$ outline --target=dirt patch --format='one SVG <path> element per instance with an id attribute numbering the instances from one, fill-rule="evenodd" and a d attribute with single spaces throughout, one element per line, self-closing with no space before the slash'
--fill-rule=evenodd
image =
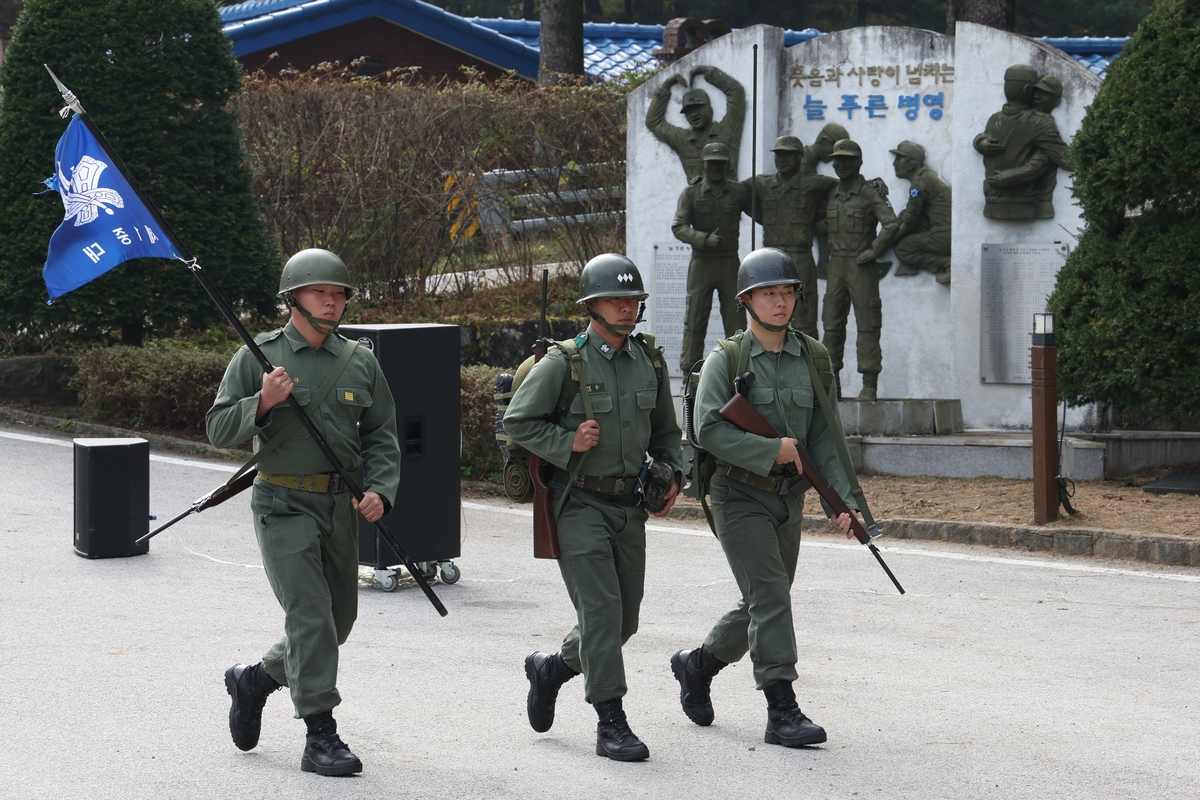
<path id="1" fill-rule="evenodd" d="M 876 519 L 921 519 L 960 522 L 982 522 L 1034 526 L 1032 481 L 989 478 L 959 479 L 870 475 L 859 479 Z M 1056 528 L 1121 530 L 1150 534 L 1170 534 L 1200 538 L 1200 496 L 1176 494 L 1158 495 L 1144 492 L 1142 486 L 1170 472 L 1175 468 L 1161 468 L 1145 471 L 1124 480 L 1077 482 L 1071 503 L 1078 513 L 1072 516 L 1060 510 L 1060 518 L 1050 524 Z M 464 495 L 479 497 L 504 496 L 499 486 L 477 482 L 463 482 Z M 670 516 L 693 519 L 703 516 L 698 501 L 684 496 Z M 805 515 L 819 513 L 815 498 L 810 492 Z"/>

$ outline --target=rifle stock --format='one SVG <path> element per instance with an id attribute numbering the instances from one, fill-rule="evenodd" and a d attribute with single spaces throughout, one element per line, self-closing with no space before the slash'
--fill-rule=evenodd
<path id="1" fill-rule="evenodd" d="M 869 533 L 833 486 L 829 483 L 817 468 L 804 448 L 797 443 L 796 449 L 802 465 L 802 475 L 808 480 L 835 515 L 846 514 L 850 517 L 851 531 L 859 542 L 867 546 L 900 593 L 905 594 L 904 590 L 882 558 Z M 718 412 L 738 428 L 747 432 L 768 438 L 781 438 L 774 428 L 748 400 L 742 393 L 736 393 Z M 753 383 L 752 378 L 747 383 Z"/>
<path id="2" fill-rule="evenodd" d="M 529 458 L 529 471 L 534 491 L 533 503 L 534 527 L 534 557 L 544 559 L 559 559 L 560 553 L 551 487 L 546 477 L 546 465 L 539 456 L 531 454 Z M 539 323 L 539 336 L 534 346 L 534 357 L 535 363 L 541 360 L 549 349 L 545 333 L 548 270 L 543 270 L 542 285 L 541 313 Z"/>

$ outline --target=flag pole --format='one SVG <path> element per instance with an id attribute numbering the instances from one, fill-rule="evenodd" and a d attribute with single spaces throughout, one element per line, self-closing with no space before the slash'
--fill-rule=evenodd
<path id="1" fill-rule="evenodd" d="M 154 204 L 150 201 L 118 155 L 84 110 L 78 98 L 61 82 L 48 65 L 44 65 L 57 86 L 67 106 L 59 112 L 66 119 L 68 108 L 78 116 L 147 209 L 177 252 L 177 257 L 186 265 L 265 371 L 269 373 L 275 368 L 258 346 L 233 309 L 198 264 L 197 260 L 185 246 Z M 288 394 L 287 401 L 301 423 L 316 443 L 344 483 L 349 487 L 358 501 L 363 501 L 364 492 L 314 425 L 294 394 Z M 382 522 L 377 520 L 373 525 L 408 570 L 441 617 L 449 613 L 414 563 L 395 537 Z"/>

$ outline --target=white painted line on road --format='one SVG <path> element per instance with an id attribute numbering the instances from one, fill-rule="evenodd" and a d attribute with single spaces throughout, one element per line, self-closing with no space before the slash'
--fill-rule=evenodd
<path id="1" fill-rule="evenodd" d="M 902 555 L 910 555 L 982 563 L 991 563 L 1098 574 L 1130 576 L 1184 582 L 1200 583 L 1200 575 L 1123 569 L 1067 562 L 1062 562 L 932 551 L 901 546 L 889 545 L 880 547 L 881 552 Z M 517 515 L 532 518 L 532 511 L 464 501 L 462 505 L 466 509 Z M 708 529 L 692 529 L 674 526 L 647 524 L 647 530 L 705 537 L 713 536 Z M 802 540 L 802 546 L 832 549 L 860 549 L 862 545 Z"/>
<path id="2" fill-rule="evenodd" d="M 188 459 L 183 459 L 151 454 L 148 459 L 155 462 L 172 464 L 222 472 L 236 472 L 238 467 L 225 464 Z M 73 447 L 73 441 L 69 440 L 47 438 L 6 432 L 0 432 L 0 438 L 4 438 L 63 447 Z"/>

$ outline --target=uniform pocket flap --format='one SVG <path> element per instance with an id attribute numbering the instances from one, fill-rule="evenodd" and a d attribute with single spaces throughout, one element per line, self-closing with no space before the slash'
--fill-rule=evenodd
<path id="1" fill-rule="evenodd" d="M 775 391 L 773 387 L 767 386 L 751 386 L 748 398 L 749 402 L 753 405 L 765 405 L 773 403 L 775 398 Z"/>
<path id="2" fill-rule="evenodd" d="M 657 403 L 657 389 L 640 389 L 636 391 L 637 404 L 640 409 L 653 409 Z"/>
<path id="3" fill-rule="evenodd" d="M 598 414 L 611 412 L 613 407 L 611 393 L 607 392 L 594 392 L 589 394 L 589 398 L 594 414 Z M 583 402 L 583 397 L 582 392 L 575 396 L 571 404 L 570 410 L 572 414 L 586 415 L 586 407 Z"/>
<path id="4" fill-rule="evenodd" d="M 814 407 L 814 394 L 811 387 L 793 387 L 792 392 L 793 401 L 796 405 L 808 408 Z"/>
<path id="5" fill-rule="evenodd" d="M 339 403 L 352 406 L 361 407 L 370 407 L 372 404 L 372 398 L 369 391 L 365 387 L 351 385 L 343 386 L 338 385 L 334 392 Z"/>

